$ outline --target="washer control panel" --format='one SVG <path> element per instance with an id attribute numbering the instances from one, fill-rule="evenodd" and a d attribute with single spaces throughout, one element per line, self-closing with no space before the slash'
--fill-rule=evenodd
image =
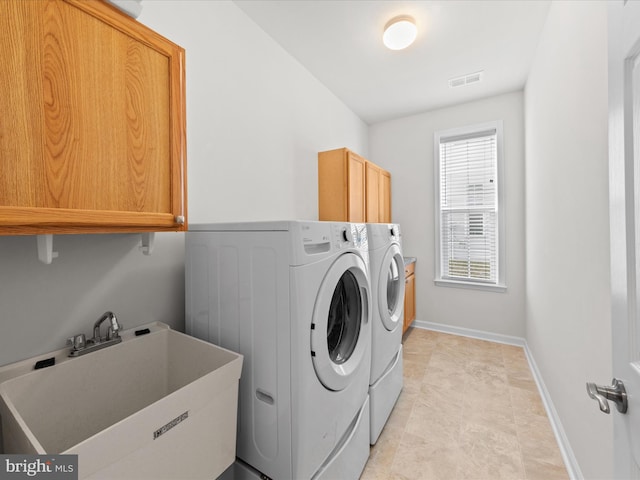
<path id="1" fill-rule="evenodd" d="M 339 249 L 348 248 L 356 248 L 360 249 L 367 248 L 368 243 L 367 240 L 367 232 L 365 224 L 347 223 L 337 223 L 333 225 L 333 238 L 335 247 Z"/>

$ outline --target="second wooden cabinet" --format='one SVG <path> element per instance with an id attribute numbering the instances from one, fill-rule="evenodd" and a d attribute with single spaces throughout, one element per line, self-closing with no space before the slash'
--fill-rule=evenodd
<path id="1" fill-rule="evenodd" d="M 391 223 L 391 178 L 390 173 L 346 148 L 342 148 L 318 153 L 318 183 L 319 221 L 338 221 L 380 223 Z"/>
<path id="2" fill-rule="evenodd" d="M 379 213 L 380 223 L 392 223 L 391 206 L 391 175 L 388 171 L 381 169 L 380 172 L 379 204 Z"/>

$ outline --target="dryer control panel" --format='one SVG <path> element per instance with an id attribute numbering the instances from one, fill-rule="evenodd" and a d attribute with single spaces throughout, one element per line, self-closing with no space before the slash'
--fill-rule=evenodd
<path id="1" fill-rule="evenodd" d="M 390 232 L 390 236 L 393 241 L 399 241 L 400 237 L 400 230 L 399 225 L 395 224 L 391 224 L 389 228 Z"/>
<path id="2" fill-rule="evenodd" d="M 399 245 L 401 244 L 401 229 L 399 224 L 391 224 L 371 223 L 367 225 L 367 230 L 369 251 L 376 250 L 382 248 L 386 248 L 391 244 L 395 243 Z"/>

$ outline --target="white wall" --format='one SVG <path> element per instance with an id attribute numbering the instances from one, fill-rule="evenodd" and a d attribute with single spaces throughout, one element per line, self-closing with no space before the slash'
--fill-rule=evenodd
<path id="1" fill-rule="evenodd" d="M 0 366 L 9 363 L 65 347 L 65 339 L 79 332 L 91 337 L 93 324 L 107 309 L 114 312 L 125 329 L 153 321 L 162 321 L 177 329 L 184 329 L 184 235 L 177 233 L 157 234 L 153 254 L 147 257 L 139 251 L 140 235 L 54 235 L 53 247 L 60 255 L 49 265 L 42 264 L 37 257 L 35 236 L 0 237 Z"/>
<path id="2" fill-rule="evenodd" d="M 233 3 L 228 1 L 147 1 L 139 20 L 186 48 L 187 88 L 189 215 L 191 223 L 280 219 L 317 219 L 317 151 L 347 146 L 362 155 L 367 155 L 367 126 L 325 87 L 268 36 Z"/>
<path id="3" fill-rule="evenodd" d="M 370 126 L 370 159 L 392 173 L 392 211 L 393 221 L 400 224 L 403 232 L 403 251 L 406 256 L 417 256 L 416 273 L 416 320 L 436 323 L 511 336 L 524 337 L 524 129 L 523 92 L 516 92 L 381 123 Z M 504 120 L 504 149 L 506 233 L 506 281 L 508 289 L 506 293 L 499 293 L 439 286 L 434 285 L 435 236 L 433 135 L 436 131 L 493 121 Z"/>
<path id="4" fill-rule="evenodd" d="M 527 258 L 526 332 L 527 340 L 559 416 L 584 478 L 612 478 L 612 419 L 598 411 L 597 404 L 585 393 L 585 381 L 608 383 L 611 378 L 611 317 L 610 313 L 607 118 L 607 14 L 604 2 L 557 2 L 552 3 L 525 91 L 526 131 L 526 230 Z"/>
<path id="5" fill-rule="evenodd" d="M 288 218 L 317 219 L 317 151 L 345 146 L 366 155 L 367 126 L 250 20 L 230 1 L 157 1 L 145 0 L 139 21 L 186 48 L 187 84 L 187 119 L 189 211 L 190 222 L 281 219 Z M 93 322 L 106 310 L 113 310 L 127 329 L 156 319 L 184 329 L 184 234 L 165 233 L 156 235 L 156 245 L 152 256 L 143 256 L 138 249 L 140 235 L 88 235 L 54 236 L 54 247 L 61 255 L 48 266 L 38 262 L 35 237 L 0 237 L 0 365 L 61 348 L 66 338 L 76 333 L 91 334 Z"/>

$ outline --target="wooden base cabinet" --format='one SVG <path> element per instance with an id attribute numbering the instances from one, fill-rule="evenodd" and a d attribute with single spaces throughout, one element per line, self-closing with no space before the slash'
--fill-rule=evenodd
<path id="1" fill-rule="evenodd" d="M 346 148 L 318 153 L 318 187 L 319 221 L 337 221 L 379 223 L 391 223 L 391 177 L 390 173 Z"/>
<path id="2" fill-rule="evenodd" d="M 184 50 L 103 1 L 95 0 L 0 0 L 0 46 L 3 52 L 0 67 L 0 162 L 0 234 L 79 233 L 104 232 L 177 231 L 187 229 L 186 188 L 185 82 Z"/>
<path id="3" fill-rule="evenodd" d="M 415 290 L 415 261 L 406 265 L 405 266 L 405 288 L 404 311 L 403 333 L 406 331 L 415 319 L 416 313 Z"/>

